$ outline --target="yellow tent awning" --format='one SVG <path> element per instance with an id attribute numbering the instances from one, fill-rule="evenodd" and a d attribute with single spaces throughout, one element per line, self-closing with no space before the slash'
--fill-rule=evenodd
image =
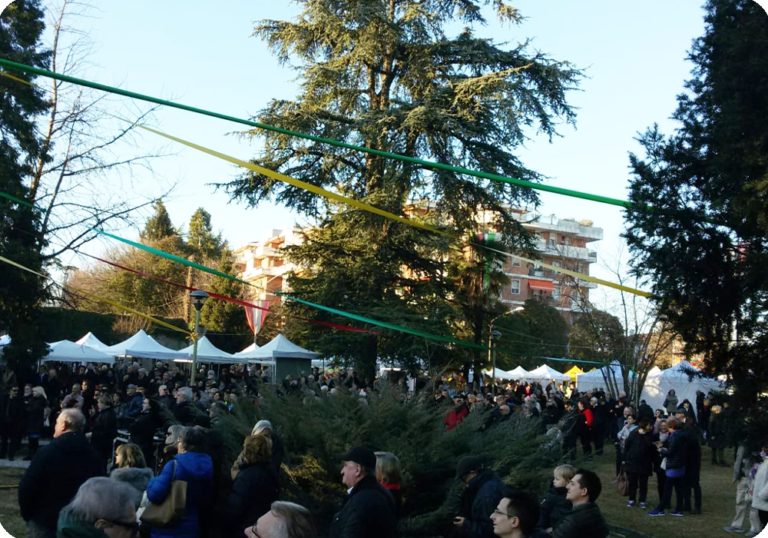
<path id="1" fill-rule="evenodd" d="M 575 365 L 569 370 L 564 373 L 569 376 L 574 383 L 576 380 L 577 375 L 583 374 L 584 370 Z"/>

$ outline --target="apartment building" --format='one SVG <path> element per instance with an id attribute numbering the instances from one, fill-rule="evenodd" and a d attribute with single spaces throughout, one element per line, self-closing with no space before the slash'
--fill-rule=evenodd
<path id="1" fill-rule="evenodd" d="M 536 235 L 536 247 L 541 256 L 541 262 L 556 267 L 561 267 L 589 275 L 591 264 L 597 261 L 597 254 L 588 248 L 589 243 L 602 239 L 603 231 L 588 220 L 561 219 L 552 214 L 547 216 L 525 211 L 516 211 L 515 215 L 524 227 Z M 580 311 L 595 284 L 557 272 L 539 265 L 513 258 L 507 258 L 502 269 L 510 277 L 510 284 L 502 290 L 501 299 L 511 309 L 522 305 L 528 299 L 534 298 L 558 309 L 567 321 L 571 322 L 571 313 Z M 285 246 L 296 244 L 302 240 L 298 230 L 287 231 L 273 230 L 270 236 L 260 241 L 249 243 L 235 250 L 240 278 L 255 285 L 252 300 L 280 301 L 273 293 L 279 291 L 288 291 L 286 275 L 292 268 L 281 250 Z M 479 220 L 491 217 L 480 213 Z"/>

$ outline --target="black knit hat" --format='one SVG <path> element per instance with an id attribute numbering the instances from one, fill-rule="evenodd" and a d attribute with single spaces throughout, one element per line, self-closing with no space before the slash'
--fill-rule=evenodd
<path id="1" fill-rule="evenodd" d="M 458 463 L 456 473 L 456 478 L 463 479 L 466 475 L 472 471 L 480 471 L 484 466 L 484 458 L 477 456 L 464 456 Z"/>
<path id="2" fill-rule="evenodd" d="M 376 465 L 376 457 L 374 452 L 364 447 L 355 447 L 348 451 L 342 458 L 343 461 L 351 461 L 356 463 L 367 469 L 375 469 Z"/>

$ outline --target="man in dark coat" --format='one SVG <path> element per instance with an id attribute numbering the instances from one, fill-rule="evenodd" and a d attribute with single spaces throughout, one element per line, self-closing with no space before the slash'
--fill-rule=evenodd
<path id="1" fill-rule="evenodd" d="M 25 433 L 26 417 L 26 408 L 18 386 L 12 386 L 9 391 L 8 395 L 0 395 L 0 458 L 4 458 L 7 456 L 9 460 L 13 460 L 21 445 L 21 441 Z"/>
<path id="2" fill-rule="evenodd" d="M 485 468 L 483 460 L 476 456 L 468 456 L 461 459 L 458 463 L 456 477 L 463 482 L 466 486 L 462 495 L 460 514 L 454 518 L 454 524 L 460 535 L 469 538 L 494 538 L 493 525 L 490 516 L 502 498 L 505 488 L 504 484 L 494 472 Z"/>
<path id="3" fill-rule="evenodd" d="M 344 457 L 341 472 L 343 484 L 349 488 L 343 507 L 334 517 L 329 532 L 329 538 L 393 538 L 396 534 L 396 515 L 395 504 L 391 494 L 378 483 L 375 477 L 376 456 L 370 449 L 358 447 L 349 451 Z"/>
<path id="4" fill-rule="evenodd" d="M 595 502 L 601 493 L 601 481 L 595 473 L 589 470 L 579 469 L 568 484 L 566 498 L 573 504 L 573 510 L 554 529 L 552 538 L 604 538 L 608 536 L 608 528 L 599 508 Z"/>
<path id="5" fill-rule="evenodd" d="M 78 408 L 63 409 L 57 419 L 54 430 L 54 439 L 37 452 L 19 485 L 18 498 L 21 516 L 27 522 L 29 538 L 55 538 L 57 519 L 60 511 L 75 495 L 81 484 L 91 477 L 105 475 L 103 460 L 91 446 L 83 433 L 86 418 Z"/>

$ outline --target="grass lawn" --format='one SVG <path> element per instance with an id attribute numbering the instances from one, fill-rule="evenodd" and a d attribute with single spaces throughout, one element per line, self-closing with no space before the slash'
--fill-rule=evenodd
<path id="1" fill-rule="evenodd" d="M 0 468 L 0 523 L 5 530 L 12 536 L 16 538 L 21 538 L 27 535 L 27 531 L 24 521 L 20 518 L 17 496 L 18 491 L 16 487 L 18 484 L 25 470 L 21 468 Z"/>
<path id="2" fill-rule="evenodd" d="M 702 515 L 695 515 L 654 517 L 647 516 L 647 512 L 659 503 L 655 475 L 649 480 L 648 510 L 626 507 L 627 498 L 619 495 L 613 482 L 615 475 L 615 454 L 612 445 L 606 445 L 605 455 L 594 458 L 592 462 L 585 462 L 584 466 L 597 472 L 602 480 L 603 490 L 598 503 L 606 520 L 610 525 L 634 531 L 642 536 L 657 538 L 681 538 L 685 536 L 714 537 L 740 536 L 724 532 L 723 527 L 729 525 L 734 515 L 735 497 L 735 486 L 732 482 L 732 467 L 714 466 L 710 465 L 711 453 L 708 447 L 702 447 L 701 487 L 702 491 Z M 726 460 L 732 462 L 733 451 L 728 449 Z M 672 501 L 674 509 L 674 492 Z M 614 533 L 616 537 L 622 534 Z"/>

